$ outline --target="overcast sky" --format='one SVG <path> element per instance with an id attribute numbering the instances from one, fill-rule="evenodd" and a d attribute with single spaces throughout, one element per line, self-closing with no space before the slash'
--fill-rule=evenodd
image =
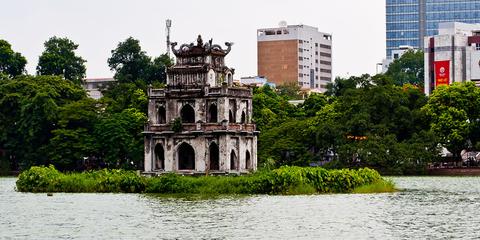
<path id="1" fill-rule="evenodd" d="M 345 76 L 376 72 L 376 64 L 385 56 L 385 0 L 370 0 L 366 1 L 350 0 L 231 0 L 138 0 L 132 1 L 116 0 L 12 0 L 2 2 L 2 10 L 0 16 L 0 39 L 4 39 L 11 43 L 14 50 L 23 54 L 28 60 L 27 71 L 34 75 L 39 56 L 43 50 L 43 43 L 51 36 L 67 37 L 79 45 L 78 54 L 87 60 L 87 77 L 110 77 L 114 74 L 108 69 L 107 60 L 116 45 L 130 36 L 140 40 L 142 48 L 151 56 L 158 56 L 166 51 L 165 36 L 165 18 L 173 19 L 171 38 L 173 42 L 188 43 L 195 41 L 198 34 L 202 34 L 204 39 L 214 38 L 214 42 L 223 45 L 227 40 L 235 43 L 226 60 L 228 66 L 236 69 L 235 78 L 257 75 L 256 28 L 277 27 L 280 21 L 285 20 L 289 25 L 302 24 L 318 27 L 320 31 L 333 34 L 333 76 Z"/>

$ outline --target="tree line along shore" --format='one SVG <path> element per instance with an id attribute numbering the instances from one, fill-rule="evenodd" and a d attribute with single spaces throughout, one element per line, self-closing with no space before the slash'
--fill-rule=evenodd
<path id="1" fill-rule="evenodd" d="M 338 78 L 328 86 L 326 94 L 310 94 L 301 105 L 292 105 L 287 101 L 302 98 L 296 85 L 283 85 L 274 89 L 267 86 L 253 88 L 253 119 L 259 131 L 258 156 L 260 169 L 275 169 L 286 165 L 303 167 L 320 165 L 327 169 L 358 168 L 370 167 L 385 175 L 426 174 L 427 165 L 442 160 L 439 154 L 442 147 L 448 149 L 456 161 L 461 161 L 460 153 L 463 149 L 480 150 L 480 90 L 472 82 L 440 87 L 428 98 L 423 92 L 423 54 L 419 52 L 408 52 L 392 64 L 386 74 L 353 76 L 346 78 Z M 61 171 L 79 171 L 103 169 L 143 170 L 143 132 L 147 111 L 147 86 L 162 87 L 166 82 L 165 69 L 171 65 L 173 60 L 164 55 L 152 57 L 142 50 L 138 40 L 130 38 L 117 44 L 107 62 L 117 82 L 102 89 L 103 97 L 98 100 L 90 99 L 80 84 L 85 76 L 85 60 L 76 54 L 77 44 L 66 38 L 51 37 L 45 44 L 45 49 L 39 59 L 36 73 L 29 75 L 25 70 L 26 59 L 19 53 L 15 52 L 7 41 L 0 39 L 0 173 L 29 170 L 31 166 L 52 166 Z"/>

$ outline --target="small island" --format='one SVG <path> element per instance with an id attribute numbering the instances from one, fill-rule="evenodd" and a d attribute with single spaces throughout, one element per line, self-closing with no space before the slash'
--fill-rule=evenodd
<path id="1" fill-rule="evenodd" d="M 208 195 L 231 194 L 283 194 L 288 195 L 334 193 L 371 193 L 392 192 L 396 191 L 393 183 L 381 177 L 377 171 L 367 168 L 355 170 L 348 169 L 336 170 L 329 170 L 318 167 L 289 167 L 285 166 L 274 170 L 265 170 L 246 175 L 220 176 L 184 176 L 172 173 L 154 177 L 142 176 L 133 171 L 103 169 L 103 170 L 64 174 L 57 170 L 52 166 L 47 167 L 33 167 L 21 173 L 16 183 L 18 192 L 41 192 L 100 193 L 104 192 L 117 193 L 147 193 L 170 194 L 201 194 Z"/>

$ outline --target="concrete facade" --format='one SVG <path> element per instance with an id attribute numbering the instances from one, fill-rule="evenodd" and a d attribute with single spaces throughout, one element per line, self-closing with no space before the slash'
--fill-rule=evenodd
<path id="1" fill-rule="evenodd" d="M 425 49 L 425 94 L 429 95 L 437 87 L 435 63 L 443 62 L 447 65 L 443 66 L 448 69 L 448 83 L 473 81 L 480 85 L 480 24 L 448 23 L 440 23 L 439 28 L 439 35 L 431 37 L 426 37 L 424 41 Z"/>
<path id="2" fill-rule="evenodd" d="M 317 28 L 305 25 L 287 25 L 283 22 L 280 27 L 276 28 L 257 29 L 258 69 L 258 76 L 264 76 L 277 85 L 281 85 L 287 83 L 295 83 L 305 89 L 319 89 L 326 92 L 326 85 L 332 81 L 332 38 L 331 34 L 319 32 Z"/>
<path id="3" fill-rule="evenodd" d="M 174 172 L 190 174 L 201 173 L 244 173 L 255 171 L 257 166 L 257 138 L 258 134 L 252 121 L 252 89 L 245 87 L 233 87 L 233 80 L 234 70 L 225 66 L 224 59 L 231 49 L 231 44 L 227 43 L 228 49 L 224 50 L 218 45 L 213 45 L 211 41 L 204 44 L 200 36 L 196 44 L 182 45 L 179 49 L 175 49 L 176 43 L 172 43 L 172 50 L 177 58 L 176 64 L 167 70 L 167 87 L 163 89 L 148 89 L 149 100 L 148 113 L 149 121 L 145 130 L 145 172 L 150 173 Z"/>
<path id="4" fill-rule="evenodd" d="M 97 100 L 101 98 L 103 96 L 101 92 L 102 88 L 104 88 L 108 87 L 108 85 L 117 83 L 116 82 L 116 80 L 112 78 L 87 78 L 83 80 L 83 86 L 84 88 L 87 92 L 90 97 Z"/>

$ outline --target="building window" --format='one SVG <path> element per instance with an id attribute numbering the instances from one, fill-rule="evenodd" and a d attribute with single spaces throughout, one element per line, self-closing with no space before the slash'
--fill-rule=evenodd
<path id="1" fill-rule="evenodd" d="M 318 51 L 315 51 L 315 55 L 318 56 Z"/>
<path id="2" fill-rule="evenodd" d="M 331 49 L 331 46 L 323 44 L 320 44 L 320 47 L 326 49 Z"/>
<path id="3" fill-rule="evenodd" d="M 315 63 L 319 63 L 318 58 L 317 60 L 316 58 Z"/>
<path id="4" fill-rule="evenodd" d="M 318 72 L 318 68 L 316 66 L 315 71 Z"/>
<path id="5" fill-rule="evenodd" d="M 299 69 L 303 69 L 303 65 L 299 65 Z"/>
<path id="6" fill-rule="evenodd" d="M 303 77 L 303 73 L 299 73 L 299 77 Z"/>
<path id="7" fill-rule="evenodd" d="M 480 50 L 480 43 L 476 43 L 476 50 Z"/>
<path id="8" fill-rule="evenodd" d="M 329 61 L 323 61 L 321 60 L 320 62 L 321 64 L 331 66 L 331 62 Z"/>
<path id="9" fill-rule="evenodd" d="M 321 72 L 326 73 L 331 73 L 331 70 L 327 69 L 320 69 Z"/>
<path id="10" fill-rule="evenodd" d="M 191 105 L 186 104 L 188 105 L 183 106 L 182 110 L 181 108 L 181 114 L 180 112 L 181 118 L 183 123 L 194 123 L 195 121 L 195 112 Z"/>
<path id="11" fill-rule="evenodd" d="M 303 43 L 303 40 L 298 40 L 299 43 Z"/>
<path id="12" fill-rule="evenodd" d="M 331 54 L 327 53 L 325 53 L 321 52 L 320 55 L 320 56 L 327 57 L 331 57 Z"/>
<path id="13" fill-rule="evenodd" d="M 318 47 L 318 43 L 315 43 L 315 47 Z"/>
<path id="14" fill-rule="evenodd" d="M 303 57 L 299 57 L 299 60 L 302 61 L 303 59 Z"/>
<path id="15" fill-rule="evenodd" d="M 299 48 L 299 50 L 298 48 L 299 52 L 303 52 L 303 48 Z"/>

